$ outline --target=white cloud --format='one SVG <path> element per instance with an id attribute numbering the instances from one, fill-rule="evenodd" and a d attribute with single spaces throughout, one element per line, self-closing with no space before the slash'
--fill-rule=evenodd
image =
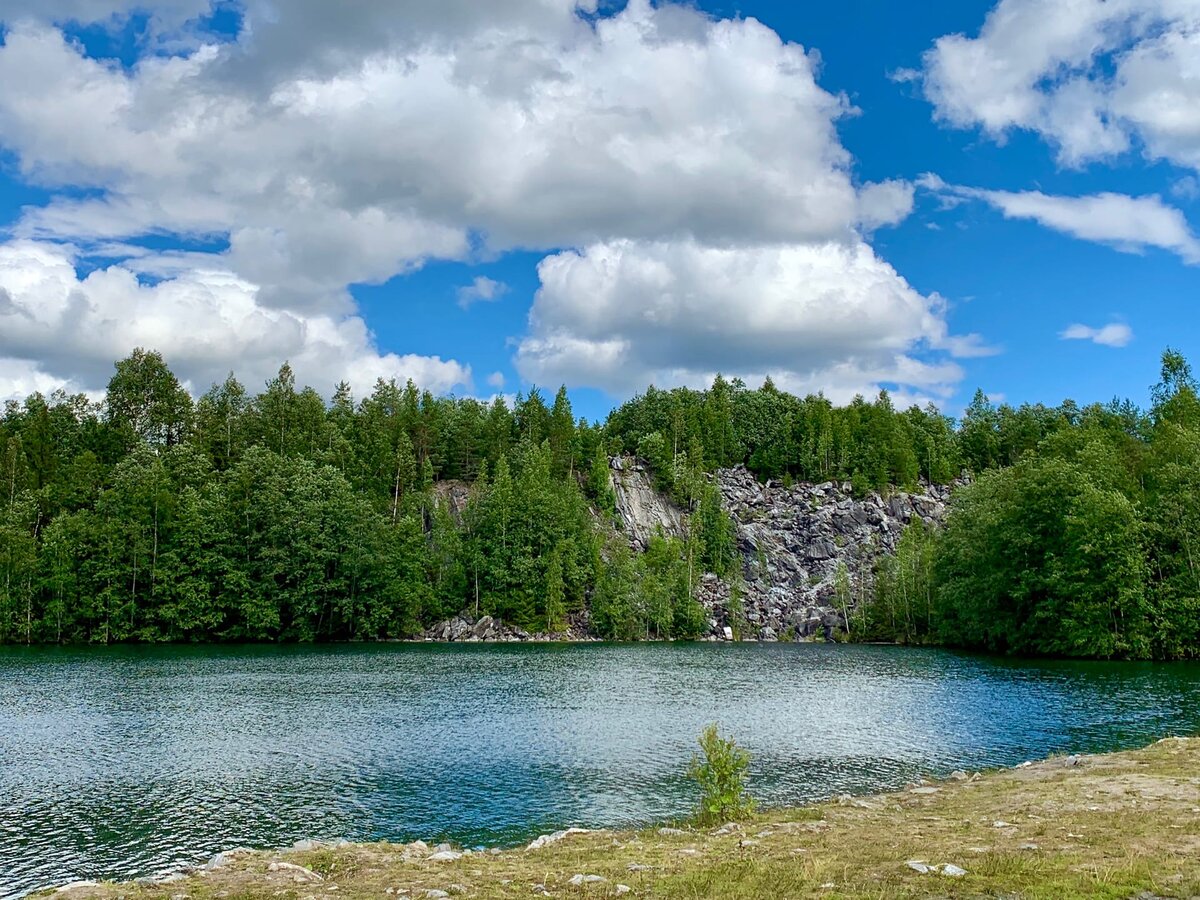
<path id="1" fill-rule="evenodd" d="M 864 184 L 859 192 L 859 211 L 858 220 L 864 230 L 870 231 L 883 226 L 898 224 L 912 212 L 914 201 L 914 184 L 900 180 L 889 180 L 884 182 Z"/>
<path id="2" fill-rule="evenodd" d="M 464 309 L 468 309 L 474 302 L 495 302 L 509 290 L 508 285 L 485 276 L 477 276 L 470 285 L 459 288 L 457 292 L 459 306 Z"/>
<path id="3" fill-rule="evenodd" d="M 1133 338 L 1132 328 L 1123 323 L 1112 323 L 1096 328 L 1077 323 L 1069 326 L 1059 335 L 1062 340 L 1087 340 L 1099 345 L 1117 348 L 1126 346 Z"/>
<path id="4" fill-rule="evenodd" d="M 957 127 L 978 127 L 1001 141 L 1012 128 L 1035 131 L 1056 146 L 1060 160 L 1070 166 L 1123 153 L 1136 142 L 1148 157 L 1200 169 L 1200 6 L 1193 0 L 1000 0 L 987 16 L 977 37 L 955 34 L 940 37 L 924 56 L 923 85 L 939 119 Z"/>
<path id="5" fill-rule="evenodd" d="M 1037 191 L 1015 192 L 988 190 L 947 184 L 935 175 L 926 175 L 920 181 L 922 186 L 953 202 L 969 199 L 980 199 L 1001 211 L 1006 218 L 1033 220 L 1045 226 L 1080 239 L 1110 245 L 1125 252 L 1142 252 L 1149 248 L 1163 249 L 1176 254 L 1189 264 L 1200 264 L 1200 242 L 1181 211 L 1165 203 L 1158 195 L 1132 196 L 1108 192 L 1083 196 L 1048 195 Z"/>
<path id="6" fill-rule="evenodd" d="M 632 0 L 618 13 L 587 19 L 573 0 L 517 0 L 330 4 L 324 0 L 244 0 L 245 26 L 234 42 L 187 29 L 192 0 L 166 5 L 156 28 L 173 53 L 147 55 L 130 68 L 90 58 L 51 23 L 72 17 L 104 21 L 100 0 L 20 0 L 0 53 L 0 145 L 14 153 L 23 176 L 50 189 L 71 188 L 43 207 L 27 210 L 15 233 L 43 248 L 50 239 L 112 254 L 150 234 L 228 242 L 222 253 L 136 251 L 80 284 L 120 282 L 105 310 L 114 322 L 105 355 L 118 343 L 155 344 L 186 372 L 198 372 L 208 354 L 227 362 L 214 342 L 190 352 L 180 337 L 198 317 L 182 299 L 246 320 L 229 339 L 252 360 L 313 356 L 311 368 L 325 378 L 362 352 L 369 368 L 428 365 L 431 387 L 470 377 L 458 363 L 380 356 L 352 305 L 351 285 L 380 282 L 435 259 L 478 260 L 521 247 L 543 251 L 542 286 L 516 360 L 525 378 L 628 390 L 654 380 L 696 381 L 719 368 L 846 396 L 887 382 L 942 395 L 962 374 L 950 357 L 988 352 L 977 338 L 949 335 L 941 299 L 919 295 L 863 242 L 862 233 L 901 221 L 912 209 L 913 185 L 893 180 L 856 187 L 835 125 L 852 107 L 816 83 L 816 57 L 751 18 L 716 20 L 684 5 Z M 28 357 L 65 376 L 71 369 L 69 322 L 58 317 L 59 341 L 44 327 Z M 481 276 L 457 298 L 462 305 L 498 297 L 502 286 Z M 152 288 L 136 283 L 138 273 L 166 279 Z M 100 365 L 86 352 L 75 368 Z M 603 296 L 589 297 L 577 287 L 589 283 Z"/>
<path id="7" fill-rule="evenodd" d="M 1200 180 L 1193 176 L 1185 176 L 1172 183 L 1171 187 L 1171 193 L 1175 196 L 1186 201 L 1193 201 L 1200 198 Z"/>
<path id="8" fill-rule="evenodd" d="M 517 365 L 523 376 L 539 383 L 592 384 L 625 395 L 646 385 L 703 384 L 717 371 L 753 382 L 770 373 L 778 383 L 806 391 L 822 390 L 843 401 L 859 392 L 874 393 L 883 382 L 943 394 L 961 377 L 960 367 L 946 359 L 948 348 L 978 346 L 949 336 L 942 299 L 920 295 L 865 244 L 774 245 L 751 248 L 711 248 L 695 242 L 651 242 L 617 241 L 550 256 L 539 265 L 540 287 L 531 314 L 531 334 L 518 346 Z M 920 348 L 941 351 L 934 362 L 922 361 L 912 354 Z"/>
<path id="9" fill-rule="evenodd" d="M 506 380 L 504 374 L 499 371 L 493 371 L 487 378 L 488 385 L 499 391 L 504 388 Z"/>
<path id="10" fill-rule="evenodd" d="M 470 369 L 453 360 L 378 352 L 363 319 L 353 316 L 307 315 L 266 307 L 259 302 L 255 286 L 225 271 L 195 269 L 155 284 L 141 284 L 133 271 L 120 265 L 96 270 L 81 279 L 67 250 L 57 245 L 25 241 L 0 244 L 0 396 L 66 385 L 87 391 L 101 390 L 111 376 L 113 362 L 139 346 L 157 349 L 194 392 L 202 392 L 232 370 L 253 390 L 272 376 L 283 361 L 290 361 L 299 379 L 328 394 L 342 378 L 365 393 L 377 378 L 409 378 L 437 392 L 472 386 Z"/>
<path id="11" fill-rule="evenodd" d="M 285 296 L 272 302 L 305 304 L 348 283 L 379 280 L 429 257 L 467 257 L 469 232 L 481 234 L 492 251 L 519 246 L 550 249 L 617 237 L 693 237 L 712 242 L 849 239 L 859 205 L 834 125 L 847 103 L 817 86 L 809 56 L 754 20 L 710 20 L 695 11 L 635 0 L 622 12 L 590 26 L 576 18 L 566 31 L 505 22 L 423 43 L 378 46 L 319 76 L 292 69 L 257 93 L 228 83 L 229 67 L 258 53 L 260 34 L 246 35 L 240 44 L 207 44 L 183 56 L 145 58 L 130 71 L 86 57 L 54 28 L 27 22 L 13 26 L 0 53 L 0 140 L 18 156 L 23 173 L 45 185 L 92 185 L 102 197 L 59 202 L 30 213 L 22 225 L 28 235 L 117 239 L 158 231 L 229 235 L 233 269 Z M 358 7 L 337 16 L 378 18 Z"/>

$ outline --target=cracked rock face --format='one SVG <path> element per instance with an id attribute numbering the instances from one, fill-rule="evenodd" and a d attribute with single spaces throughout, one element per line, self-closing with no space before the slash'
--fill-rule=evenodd
<path id="1" fill-rule="evenodd" d="M 615 496 L 617 514 L 624 530 L 634 548 L 643 551 L 647 548 L 650 538 L 660 529 L 666 537 L 682 537 L 684 533 L 683 514 L 673 502 L 655 489 L 651 473 L 642 462 L 628 457 L 615 457 L 610 462 L 611 483 Z"/>
<path id="2" fill-rule="evenodd" d="M 725 510 L 734 518 L 743 565 L 744 623 L 733 623 L 729 610 L 729 585 L 707 575 L 700 586 L 700 597 L 710 611 L 712 635 L 725 640 L 725 629 L 739 624 L 743 639 L 777 640 L 831 637 L 834 631 L 845 627 L 845 612 L 837 600 L 835 580 L 839 567 L 844 564 L 850 581 L 851 608 L 873 589 L 873 567 L 879 555 L 893 552 L 903 530 L 916 517 L 933 526 L 945 518 L 951 486 L 923 485 L 919 493 L 899 492 L 886 498 L 874 493 L 855 499 L 849 483 L 795 484 L 788 488 L 777 482 L 759 483 L 745 467 L 719 470 L 715 476 Z"/>

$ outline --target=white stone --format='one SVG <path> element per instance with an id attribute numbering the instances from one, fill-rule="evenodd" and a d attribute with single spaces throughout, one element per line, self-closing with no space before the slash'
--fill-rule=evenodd
<path id="1" fill-rule="evenodd" d="M 568 884 L 578 887 L 587 884 L 593 884 L 605 882 L 605 878 L 601 876 L 592 874 L 577 874 L 568 880 Z"/>
<path id="2" fill-rule="evenodd" d="M 954 864 L 945 864 L 941 869 L 941 874 L 945 876 L 954 877 L 961 877 L 967 874 L 966 870 Z"/>
<path id="3" fill-rule="evenodd" d="M 463 857 L 463 853 L 451 850 L 441 850 L 434 853 L 427 858 L 429 861 L 442 862 L 455 861 Z"/>
<path id="4" fill-rule="evenodd" d="M 557 843 L 567 837 L 574 835 L 591 833 L 589 829 L 574 827 L 539 836 L 527 846 L 526 850 L 536 850 L 549 845 Z"/>

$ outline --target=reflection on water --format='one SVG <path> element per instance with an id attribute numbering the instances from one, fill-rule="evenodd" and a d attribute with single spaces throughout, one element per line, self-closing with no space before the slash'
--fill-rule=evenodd
<path id="1" fill-rule="evenodd" d="M 558 825 L 630 825 L 683 813 L 693 801 L 683 773 L 701 727 L 717 720 L 754 753 L 752 788 L 761 801 L 778 804 L 898 786 L 920 773 L 1009 764 L 1055 751 L 1095 751 L 1134 746 L 1169 733 L 1200 733 L 1200 666 L 1010 661 L 884 646 L 682 645 L 236 647 L 51 651 L 0 650 L 0 898 L 78 878 L 128 878 L 196 862 L 231 846 L 281 846 L 303 837 L 404 840 L 450 838 L 470 845 L 513 843 Z"/>

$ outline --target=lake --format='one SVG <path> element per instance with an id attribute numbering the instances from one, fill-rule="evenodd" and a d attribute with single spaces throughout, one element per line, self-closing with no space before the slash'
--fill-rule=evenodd
<path id="1" fill-rule="evenodd" d="M 132 878 L 197 862 L 231 846 L 279 847 L 301 838 L 456 840 L 470 846 L 515 844 L 557 827 L 631 825 L 687 814 L 695 798 L 683 774 L 703 725 L 716 720 L 753 753 L 751 790 L 764 804 L 794 804 L 839 793 L 896 788 L 921 774 L 1006 765 L 1058 751 L 1087 752 L 1134 747 L 1166 735 L 1200 732 L 1200 665 L 1018 661 L 905 648 L 798 644 L 468 645 L 393 644 L 322 647 L 232 647 L 48 650 L 0 649 L 0 898 L 83 878 Z"/>

